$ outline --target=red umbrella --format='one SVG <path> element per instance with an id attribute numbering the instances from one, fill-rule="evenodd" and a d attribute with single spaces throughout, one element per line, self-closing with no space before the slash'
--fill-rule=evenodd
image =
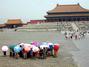
<path id="1" fill-rule="evenodd" d="M 54 56 L 57 56 L 58 55 L 59 45 L 60 44 L 54 44 Z"/>
<path id="2" fill-rule="evenodd" d="M 59 50 L 59 46 L 60 48 L 59 44 L 54 44 L 54 50 Z"/>

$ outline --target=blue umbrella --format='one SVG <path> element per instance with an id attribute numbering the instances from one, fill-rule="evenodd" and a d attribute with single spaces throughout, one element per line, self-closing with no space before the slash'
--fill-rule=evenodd
<path id="1" fill-rule="evenodd" d="M 49 47 L 47 42 L 42 42 L 42 45 L 40 45 L 40 48 L 44 49 L 43 48 L 45 47 Z"/>
<path id="2" fill-rule="evenodd" d="M 18 45 L 14 47 L 14 52 L 18 53 L 23 49 Z"/>
<path id="3" fill-rule="evenodd" d="M 48 45 L 48 43 L 46 42 L 42 42 L 42 45 Z"/>

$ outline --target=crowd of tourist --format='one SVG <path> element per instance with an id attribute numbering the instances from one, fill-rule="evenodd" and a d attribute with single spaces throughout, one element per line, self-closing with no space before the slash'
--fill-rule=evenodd
<path id="1" fill-rule="evenodd" d="M 45 42 L 38 42 L 34 41 L 34 42 L 29 43 L 31 44 L 25 43 L 13 44 L 9 46 L 2 46 L 2 50 L 5 57 L 6 55 L 7 50 L 8 52 L 8 47 L 10 52 L 8 53 L 10 53 L 10 57 L 19 58 L 20 57 L 25 59 L 28 58 L 36 58 L 45 59 L 49 56 L 57 57 L 58 56 L 58 52 L 60 45 L 56 43 L 56 44 Z"/>
<path id="2" fill-rule="evenodd" d="M 87 31 L 77 31 L 75 32 L 66 32 L 64 33 L 65 39 L 76 39 L 74 40 L 79 39 L 85 38 L 86 32 Z"/>

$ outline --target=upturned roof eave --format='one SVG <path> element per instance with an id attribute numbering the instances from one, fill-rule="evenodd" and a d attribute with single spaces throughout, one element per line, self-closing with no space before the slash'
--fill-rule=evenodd
<path id="1" fill-rule="evenodd" d="M 64 12 L 89 12 L 89 10 L 82 7 L 79 4 L 76 4 L 76 5 L 59 5 L 57 4 L 57 6 L 54 9 L 50 10 L 47 13 L 61 13 L 61 12 L 64 13 Z M 68 6 L 76 7 L 73 10 L 70 10 L 71 7 Z M 64 9 L 63 7 L 66 7 L 69 8 L 69 10 L 68 9 Z M 77 7 L 79 10 L 75 9 Z M 60 6 L 63 6 L 63 7 Z M 60 10 L 59 7 L 60 7 Z M 62 8 L 62 11 L 61 8 Z M 75 10 L 74 10 L 75 9 Z"/>
<path id="2" fill-rule="evenodd" d="M 68 12 L 67 11 L 63 12 L 47 12 L 48 14 L 55 13 L 55 14 L 62 13 L 76 13 L 80 12 L 81 13 L 82 12 L 87 13 L 85 12 L 89 12 L 89 11 L 74 11 L 70 12 L 72 11 Z"/>

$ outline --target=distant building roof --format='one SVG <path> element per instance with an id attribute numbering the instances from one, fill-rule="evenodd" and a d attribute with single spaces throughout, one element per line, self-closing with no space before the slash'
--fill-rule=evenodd
<path id="1" fill-rule="evenodd" d="M 89 12 L 89 10 L 82 7 L 78 4 L 70 5 L 60 5 L 56 4 L 58 5 L 53 9 L 47 12 L 48 13 L 54 13 L 67 12 Z"/>
<path id="2" fill-rule="evenodd" d="M 6 24 L 22 24 L 22 23 L 21 19 L 9 19 Z"/>

